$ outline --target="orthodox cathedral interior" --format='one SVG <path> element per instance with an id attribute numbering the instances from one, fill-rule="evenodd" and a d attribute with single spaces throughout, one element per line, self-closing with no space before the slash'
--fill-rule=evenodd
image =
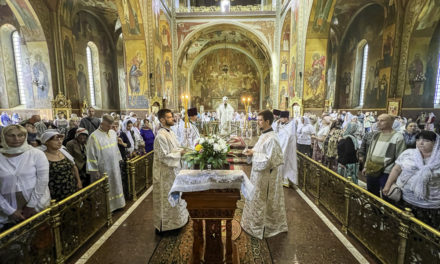
<path id="1" fill-rule="evenodd" d="M 415 119 L 424 111 L 440 115 L 440 0 L 128 0 L 0 0 L 0 111 L 18 114 L 24 119 L 37 115 L 52 121 L 60 110 L 80 116 L 92 105 L 99 116 L 105 113 L 136 113 L 138 117 L 152 112 L 154 107 L 171 109 L 177 113 L 185 106 L 181 96 L 189 95 L 189 105 L 202 111 L 214 111 L 226 95 L 234 109 L 245 111 L 243 96 L 252 98 L 250 104 L 251 110 L 278 109 L 293 112 L 296 105 L 302 112 L 343 111 L 389 113 Z M 317 163 L 311 163 L 298 156 L 299 180 L 298 190 L 284 189 L 289 230 L 286 234 L 263 240 L 241 236 L 232 224 L 235 263 L 440 263 L 440 232 L 412 218 L 410 214 L 366 193 L 337 177 Z M 152 160 L 147 156 L 140 166 L 134 161 L 128 165 L 129 174 L 143 172 L 151 177 L 144 179 L 142 192 L 135 191 L 135 175 L 131 180 L 128 192 L 133 192 L 124 210 L 108 215 L 99 203 L 88 204 L 87 200 L 105 198 L 105 184 L 84 191 L 71 207 L 58 204 L 31 221 L 28 228 L 19 227 L 6 234 L 0 234 L 0 256 L 20 256 L 19 262 L 10 262 L 0 259 L 1 263 L 191 263 L 191 239 L 188 229 L 176 239 L 175 234 L 156 235 L 153 224 L 153 206 L 151 188 Z M 82 217 L 88 209 L 97 212 L 95 218 Z M 236 164 L 246 171 L 251 169 L 243 164 Z M 51 229 L 50 236 L 40 230 Z M 224 260 L 211 263 L 231 263 Z"/>

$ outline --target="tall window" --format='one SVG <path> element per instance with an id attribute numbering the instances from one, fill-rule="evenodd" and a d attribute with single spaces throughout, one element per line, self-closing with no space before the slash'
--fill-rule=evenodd
<path id="1" fill-rule="evenodd" d="M 362 55 L 362 61 L 361 74 L 360 79 L 361 77 L 360 84 L 360 89 L 359 106 L 363 106 L 364 104 L 365 85 L 366 81 L 367 66 L 368 58 L 368 52 L 369 48 L 368 44 L 365 44 L 363 48 Z"/>
<path id="2" fill-rule="evenodd" d="M 19 34 L 17 30 L 12 33 L 12 41 L 14 54 L 14 58 L 16 74 L 17 80 L 19 97 L 19 101 L 22 105 L 26 104 L 26 98 L 23 80 L 22 62 L 21 45 L 21 39 Z"/>
<path id="3" fill-rule="evenodd" d="M 437 72 L 437 76 L 435 89 L 434 104 L 436 106 L 440 105 L 440 55 L 439 53 L 438 67 Z"/>
<path id="4" fill-rule="evenodd" d="M 95 94 L 94 80 L 93 69 L 93 55 L 90 46 L 87 46 L 86 48 L 87 64 L 88 68 L 89 86 L 90 95 L 91 105 L 94 106 L 96 105 Z"/>

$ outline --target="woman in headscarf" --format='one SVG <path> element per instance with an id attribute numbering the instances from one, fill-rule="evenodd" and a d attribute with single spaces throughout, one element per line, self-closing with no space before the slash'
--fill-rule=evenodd
<path id="1" fill-rule="evenodd" d="M 79 174 L 78 169 L 75 164 L 74 158 L 63 148 L 62 143 L 65 136 L 54 130 L 46 130 L 41 137 L 41 142 L 45 145 L 46 149 L 44 152 L 49 162 L 49 187 L 52 200 L 60 201 L 75 193 L 78 190 L 82 188 L 82 183 Z"/>
<path id="2" fill-rule="evenodd" d="M 323 148 L 324 148 L 323 144 L 326 137 L 330 130 L 331 123 L 330 116 L 325 116 L 322 120 L 316 136 L 311 136 L 312 141 L 314 141 L 313 152 L 312 158 L 321 163 L 324 157 Z"/>
<path id="3" fill-rule="evenodd" d="M 336 119 L 338 120 L 333 121 L 331 127 L 330 126 L 330 131 L 325 141 L 324 142 L 324 153 L 325 155 L 324 164 L 332 170 L 337 172 L 337 163 L 338 165 L 337 158 L 338 154 L 337 149 L 339 139 L 342 135 L 343 132 L 342 127 L 342 122 L 340 119 Z"/>
<path id="4" fill-rule="evenodd" d="M 27 144 L 27 132 L 25 128 L 19 125 L 11 125 L 2 129 L 1 135 L 0 162 L 0 230 L 4 230 L 46 208 L 50 202 L 50 195 L 48 186 L 49 176 L 49 164 L 43 152 Z"/>
<path id="5" fill-rule="evenodd" d="M 311 157 L 312 155 L 311 140 L 311 136 L 316 134 L 316 132 L 314 127 L 311 123 L 309 117 L 303 116 L 301 121 L 298 126 L 297 131 L 297 147 L 298 151 Z"/>
<path id="6" fill-rule="evenodd" d="M 358 139 L 354 136 L 358 130 L 358 123 L 350 122 L 347 127 L 342 136 L 339 140 L 338 145 L 338 166 L 337 173 L 345 177 L 352 180 L 356 184 L 358 184 L 358 180 L 357 176 L 359 168 L 358 163 L 356 152 L 359 147 Z"/>
<path id="7" fill-rule="evenodd" d="M 127 144 L 126 151 L 127 149 L 128 155 L 129 156 L 133 155 L 132 154 L 137 148 L 134 132 L 132 129 L 133 125 L 132 121 L 129 119 L 125 119 L 127 120 L 124 120 L 120 136 L 125 144 Z"/>
<path id="8" fill-rule="evenodd" d="M 383 194 L 388 195 L 392 184 L 395 183 L 402 189 L 402 199 L 400 202 L 403 208 L 409 207 L 416 218 L 437 229 L 440 229 L 440 136 L 431 131 L 421 131 L 416 137 L 416 148 L 406 150 L 398 157 L 386 183 L 383 190 Z"/>

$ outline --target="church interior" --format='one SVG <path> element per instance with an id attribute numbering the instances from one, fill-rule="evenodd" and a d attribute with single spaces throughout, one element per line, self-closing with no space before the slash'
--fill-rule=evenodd
<path id="1" fill-rule="evenodd" d="M 216 110 L 226 95 L 230 105 L 240 113 L 277 109 L 290 112 L 292 116 L 335 111 L 387 113 L 413 119 L 430 112 L 440 117 L 440 0 L 121 0 L 0 0 L 0 110 L 9 114 L 17 113 L 23 120 L 39 114 L 43 120 L 54 120 L 59 111 L 81 117 L 93 106 L 98 116 L 111 112 L 142 117 L 163 108 L 177 112 L 194 106 L 200 112 Z M 318 163 L 298 154 L 298 187 L 284 189 L 287 218 L 289 229 L 287 233 L 261 240 L 245 234 L 238 223 L 242 215 L 236 213 L 232 222 L 222 222 L 217 234 L 225 240 L 225 229 L 232 232 L 234 259 L 198 262 L 205 263 L 440 263 L 440 231 L 422 223 L 401 210 L 355 186 Z M 105 206 L 106 182 L 100 181 L 82 191 L 71 205 L 57 203 L 28 222 L 29 226 L 21 224 L 9 233 L 0 234 L 0 263 L 196 263 L 192 251 L 192 229 L 199 220 L 192 220 L 178 233 L 157 235 L 153 223 L 153 159 L 151 154 L 128 161 L 127 204 L 124 209 L 110 214 Z M 233 162 L 234 168 L 250 173 L 252 167 L 238 157 Z M 243 210 L 243 200 L 239 200 L 236 207 Z M 208 221 L 201 229 L 208 230 Z"/>

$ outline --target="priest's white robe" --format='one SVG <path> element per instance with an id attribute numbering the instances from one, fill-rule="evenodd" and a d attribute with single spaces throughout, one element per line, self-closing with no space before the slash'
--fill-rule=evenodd
<path id="1" fill-rule="evenodd" d="M 220 132 L 221 135 L 225 135 L 231 133 L 231 124 L 233 117 L 234 111 L 233 107 L 229 104 L 226 104 L 226 108 L 223 103 L 218 106 L 216 113 L 217 111 L 217 117 L 219 120 L 220 124 L 219 128 Z"/>
<path id="2" fill-rule="evenodd" d="M 100 174 L 107 173 L 109 180 L 109 187 L 110 211 L 125 207 L 125 202 L 121 177 L 120 167 L 119 163 L 122 159 L 118 147 L 116 131 L 110 130 L 107 133 L 98 128 L 91 134 L 86 146 L 87 160 L 87 172 L 99 171 Z"/>
<path id="3" fill-rule="evenodd" d="M 185 128 L 184 123 L 180 128 L 180 132 L 182 140 L 179 142 L 181 142 L 181 146 L 193 149 L 195 148 L 195 143 L 196 139 L 200 138 L 200 134 L 198 129 L 196 125 L 194 123 L 190 122 L 189 121 L 188 128 Z"/>
<path id="4" fill-rule="evenodd" d="M 273 130 L 262 134 L 253 149 L 252 164 L 252 168 L 250 180 L 254 186 L 254 196 L 252 200 L 246 200 L 241 221 L 241 225 L 245 231 L 255 237 L 262 239 L 265 237 L 270 237 L 282 232 L 287 232 L 288 228 L 285 208 L 284 195 L 282 183 L 282 176 L 279 172 L 278 168 L 283 162 L 283 156 L 277 135 Z"/>
<path id="5" fill-rule="evenodd" d="M 189 214 L 186 208 L 186 202 L 182 200 L 174 207 L 172 207 L 168 200 L 168 196 L 176 176 L 181 167 L 181 149 L 174 133 L 170 130 L 161 127 L 158 132 L 154 142 L 154 147 L 153 178 L 153 194 L 154 216 L 154 227 L 160 231 L 164 231 L 177 229 L 183 226 L 187 223 Z"/>
<path id="6" fill-rule="evenodd" d="M 182 130 L 182 127 L 184 127 L 184 122 L 181 118 L 177 123 L 176 121 L 174 126 L 171 126 L 171 130 L 173 131 L 176 136 L 177 139 L 179 143 L 182 143 L 182 138 L 181 134 Z"/>
<path id="7" fill-rule="evenodd" d="M 294 120 L 293 120 L 286 124 L 278 124 L 278 136 L 280 143 L 281 148 L 284 156 L 284 164 L 279 167 L 280 172 L 283 177 L 283 185 L 289 185 L 289 180 L 296 185 L 298 184 L 297 160 L 296 145 L 296 125 Z"/>

